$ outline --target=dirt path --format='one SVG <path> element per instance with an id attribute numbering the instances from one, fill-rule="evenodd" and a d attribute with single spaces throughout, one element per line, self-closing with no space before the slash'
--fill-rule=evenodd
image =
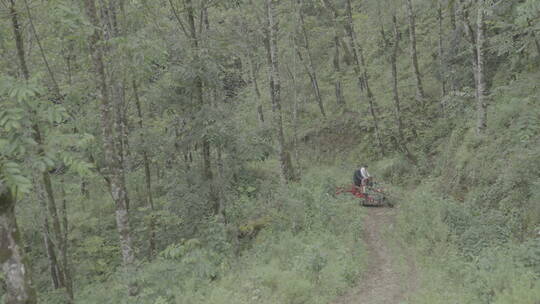
<path id="1" fill-rule="evenodd" d="M 369 208 L 368 213 L 365 219 L 364 232 L 364 241 L 368 251 L 368 268 L 356 287 L 347 294 L 335 301 L 334 304 L 398 304 L 405 300 L 405 296 L 407 291 L 416 285 L 416 275 L 413 263 L 407 262 L 409 270 L 404 274 L 396 269 L 395 255 L 391 251 L 387 242 L 383 236 L 386 231 L 392 232 L 394 221 L 394 217 L 397 211 L 397 208 Z"/>

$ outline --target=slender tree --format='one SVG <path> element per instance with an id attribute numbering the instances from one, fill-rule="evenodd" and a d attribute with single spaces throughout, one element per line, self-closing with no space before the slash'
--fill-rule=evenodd
<path id="1" fill-rule="evenodd" d="M 456 8 L 455 1 L 457 0 L 448 0 L 448 10 L 450 19 L 450 23 L 452 31 L 455 31 L 457 27 L 456 20 Z"/>
<path id="2" fill-rule="evenodd" d="M 397 60 L 399 49 L 400 33 L 397 24 L 397 19 L 395 13 L 392 17 L 393 24 L 394 38 L 392 52 L 390 59 L 391 63 L 392 80 L 393 96 L 394 101 L 395 115 L 397 123 L 399 140 L 402 141 L 404 140 L 403 131 L 403 126 L 401 114 L 401 109 L 399 92 L 398 85 Z"/>
<path id="3" fill-rule="evenodd" d="M 252 57 L 254 56 L 250 56 L 249 61 L 250 70 L 249 73 L 253 87 L 253 90 L 257 99 L 258 104 L 257 105 L 257 110 L 258 118 L 261 124 L 264 124 L 265 121 L 264 116 L 262 100 L 261 93 L 259 87 L 257 78 L 258 70 L 258 65 Z"/>
<path id="4" fill-rule="evenodd" d="M 37 32 L 29 5 L 28 4 L 28 0 L 24 0 L 26 11 L 32 32 L 37 44 L 43 61 L 45 65 L 50 79 L 52 84 L 54 94 L 57 101 L 62 99 L 62 95 L 60 91 L 60 88 L 57 81 L 55 76 L 50 66 L 40 39 Z"/>
<path id="5" fill-rule="evenodd" d="M 486 48 L 487 40 L 486 42 L 485 15 L 486 15 L 485 0 L 483 0 L 478 2 L 477 15 L 477 40 L 476 44 L 477 52 L 477 83 L 476 87 L 477 95 L 476 93 L 477 103 L 477 121 L 476 132 L 479 136 L 483 133 L 487 125 L 487 107 L 489 91 L 486 79 Z"/>
<path id="6" fill-rule="evenodd" d="M 421 74 L 419 68 L 417 51 L 416 30 L 416 20 L 415 14 L 411 0 L 406 0 L 406 4 L 407 8 L 409 25 L 410 49 L 410 53 L 416 88 L 416 99 L 419 103 L 423 105 L 425 101 L 425 96 L 423 87 L 422 82 Z"/>
<path id="7" fill-rule="evenodd" d="M 94 29 L 91 35 L 88 39 L 88 44 L 91 52 L 93 64 L 96 76 L 96 80 L 100 93 L 101 104 L 100 105 L 100 121 L 102 133 L 102 141 L 105 158 L 105 174 L 109 182 L 112 197 L 115 203 L 116 209 L 116 223 L 120 238 L 121 252 L 125 269 L 129 269 L 133 266 L 135 259 L 129 223 L 128 204 L 127 193 L 124 180 L 122 166 L 122 161 L 118 151 L 116 151 L 114 141 L 115 137 L 113 124 L 114 106 L 110 99 L 110 88 L 107 78 L 105 62 L 106 50 L 104 46 L 103 32 L 104 32 L 103 24 L 100 20 L 97 14 L 97 9 L 94 0 L 85 0 L 84 5 L 87 16 Z M 129 294 L 132 295 L 136 293 L 136 289 L 134 285 L 130 283 L 129 290 Z M 104 7 L 102 9 L 106 10 L 108 8 Z"/>
<path id="8" fill-rule="evenodd" d="M 63 274 L 58 261 L 57 250 L 54 239 L 51 232 L 49 220 L 49 212 L 45 196 L 45 192 L 41 183 L 39 182 L 40 178 L 39 174 L 34 174 L 33 182 L 34 186 L 34 191 L 36 195 L 36 199 L 40 206 L 42 210 L 42 232 L 45 250 L 47 255 L 52 283 L 52 287 L 55 289 L 61 288 L 63 284 Z"/>
<path id="9" fill-rule="evenodd" d="M 438 0 L 437 5 L 438 24 L 439 30 L 438 49 L 440 77 L 441 79 L 441 95 L 446 97 L 447 91 L 447 76 L 445 54 L 443 46 L 443 39 L 444 34 L 443 23 L 443 19 L 442 0 Z"/>
<path id="10" fill-rule="evenodd" d="M 44 227 L 44 233 L 46 249 L 49 259 L 52 280 L 54 288 L 66 288 L 69 302 L 73 302 L 73 292 L 71 288 L 71 282 L 68 282 L 70 278 L 66 275 L 65 266 L 60 263 L 57 257 L 67 255 L 67 239 L 64 239 L 58 214 L 54 192 L 50 175 L 48 171 L 43 171 L 35 180 L 36 193 L 38 193 L 38 198 L 47 201 L 41 206 L 46 206 L 47 211 L 44 216 L 48 213 L 52 220 L 52 225 L 55 243 L 49 233 L 48 223 Z M 20 25 L 19 16 L 14 0 L 10 0 L 10 10 L 13 34 L 15 38 L 18 59 L 23 78 L 28 82 L 30 79 L 30 72 L 27 63 L 24 47 L 24 40 Z M 25 1 L 26 8 L 30 18 L 31 27 L 40 47 L 42 58 L 43 58 L 50 76 L 54 83 L 53 88 L 56 97 L 59 98 L 61 94 L 54 78 L 54 75 L 48 64 L 31 18 L 30 9 Z M 38 149 L 37 154 L 44 155 L 44 140 L 41 129 L 37 122 L 35 116 L 32 126 L 33 131 L 32 135 L 34 140 L 38 145 Z M 59 249 L 59 255 L 54 251 Z"/>
<path id="11" fill-rule="evenodd" d="M 309 38 L 304 19 L 303 6 L 303 0 L 297 0 L 298 8 L 298 16 L 300 23 L 300 29 L 307 59 L 307 62 L 304 62 L 304 59 L 299 49 L 297 47 L 297 52 L 300 59 L 304 64 L 312 86 L 314 94 L 322 116 L 326 117 L 323 100 L 320 91 L 318 78 L 313 59 L 311 52 L 311 48 Z"/>
<path id="12" fill-rule="evenodd" d="M 40 203 L 41 207 L 45 212 L 42 212 L 42 231 L 44 246 L 49 264 L 49 268 L 52 281 L 52 288 L 56 289 L 60 288 L 60 282 L 59 282 L 61 274 L 58 264 L 57 258 L 53 241 L 51 237 L 49 225 L 48 215 L 46 211 L 47 210 L 43 193 L 42 189 L 35 189 L 36 196 L 36 200 Z M 34 184 L 39 185 L 35 179 L 34 180 Z"/>
<path id="13" fill-rule="evenodd" d="M 68 302 L 74 303 L 73 281 L 72 276 L 70 265 L 70 261 L 68 257 L 68 246 L 69 224 L 67 212 L 67 197 L 65 189 L 65 181 L 63 175 L 60 182 L 61 188 L 61 192 L 62 198 L 60 210 L 60 215 L 63 232 L 62 239 L 61 249 L 61 253 L 60 257 L 62 261 L 63 268 L 66 288 L 68 295 Z"/>
<path id="14" fill-rule="evenodd" d="M 352 7 L 351 0 L 347 0 L 347 24 L 346 28 L 349 36 L 354 62 L 354 69 L 357 79 L 358 86 L 361 94 L 364 88 L 365 90 L 365 94 L 369 104 L 369 107 L 373 122 L 373 126 L 375 131 L 375 135 L 381 154 L 385 155 L 385 149 L 379 127 L 379 121 L 376 109 L 376 101 L 369 85 L 369 76 L 367 72 L 367 66 L 364 57 L 362 47 L 358 44 L 352 16 Z"/>
<path id="15" fill-rule="evenodd" d="M 398 131 L 398 147 L 405 155 L 408 159 L 414 163 L 416 163 L 416 159 L 410 151 L 407 146 L 406 140 L 404 134 L 404 129 L 402 116 L 401 109 L 401 103 L 399 93 L 398 84 L 398 80 L 397 61 L 399 50 L 399 44 L 401 36 L 398 28 L 397 19 L 395 13 L 392 16 L 393 29 L 394 35 L 394 40 L 393 44 L 392 53 L 390 57 L 392 77 L 393 98 L 394 102 L 395 117 Z"/>
<path id="16" fill-rule="evenodd" d="M 2 266 L 2 270 L 6 276 L 7 292 L 5 296 L 5 303 L 12 304 L 32 304 L 37 303 L 37 299 L 36 294 L 31 282 L 30 269 L 26 263 L 24 257 L 19 230 L 17 224 L 15 214 L 15 199 L 12 195 L 11 190 L 4 184 L 0 180 L 0 263 Z"/>
<path id="17" fill-rule="evenodd" d="M 291 157 L 286 147 L 285 142 L 281 104 L 281 89 L 279 68 L 278 61 L 278 48 L 277 44 L 278 22 L 278 17 L 275 12 L 274 1 L 276 0 L 266 0 L 267 24 L 269 37 L 268 50 L 270 59 L 269 74 L 270 93 L 272 104 L 272 108 L 274 120 L 274 127 L 276 128 L 281 171 L 282 180 L 286 183 L 293 179 L 294 179 L 294 171 L 292 167 Z"/>
<path id="18" fill-rule="evenodd" d="M 463 27 L 458 25 L 457 21 L 459 21 L 457 15 L 459 15 L 458 5 L 456 5 L 456 0 L 449 0 L 447 4 L 447 9 L 450 21 L 450 40 L 445 49 L 444 56 L 447 72 L 446 76 L 447 84 L 447 91 L 455 91 L 459 89 L 459 86 L 456 75 L 457 66 L 455 61 L 458 56 L 459 50 L 459 41 L 461 41 L 461 36 Z M 447 37 L 448 35 L 444 36 Z"/>
<path id="19" fill-rule="evenodd" d="M 334 35 L 333 39 L 334 43 L 334 50 L 333 59 L 332 59 L 335 77 L 335 82 L 334 82 L 336 101 L 339 107 L 345 108 L 346 103 L 342 91 L 342 74 L 340 62 L 341 58 L 340 51 L 340 37 L 339 14 L 337 10 L 329 0 L 324 0 L 324 4 L 329 10 L 332 15 L 332 18 Z"/>
<path id="20" fill-rule="evenodd" d="M 152 189 L 152 181 L 151 176 L 150 163 L 148 154 L 147 150 L 145 146 L 145 137 L 141 133 L 141 144 L 143 147 L 142 152 L 144 169 L 145 175 L 146 197 L 148 209 L 153 213 L 155 210 Z M 156 238 L 155 225 L 154 214 L 151 214 L 149 224 L 149 250 L 148 254 L 151 258 L 154 254 L 156 249 Z M 135 80 L 132 84 L 133 88 L 134 99 L 137 111 L 139 128 L 142 133 L 144 129 L 143 120 L 144 122 L 139 95 L 138 86 Z"/>
<path id="21" fill-rule="evenodd" d="M 475 86 L 477 86 L 478 80 L 478 58 L 477 35 L 472 25 L 469 20 L 469 14 L 470 6 L 469 8 L 470 3 L 462 0 L 459 10 L 459 16 L 470 45 L 471 54 L 470 58 L 474 79 Z M 478 90 L 475 91 L 476 95 L 478 94 Z"/>
<path id="22" fill-rule="evenodd" d="M 205 5 L 203 4 L 200 14 L 199 32 L 197 28 L 195 17 L 196 14 L 195 7 L 192 0 L 186 0 L 184 1 L 187 20 L 187 28 L 185 25 L 173 4 L 171 0 L 168 0 L 179 25 L 190 42 L 193 53 L 194 51 L 195 62 L 200 62 L 201 42 L 201 36 L 204 28 L 205 30 L 209 27 L 208 14 Z M 214 183 L 214 178 L 212 170 L 211 151 L 210 141 L 205 135 L 202 140 L 203 176 L 208 185 L 210 199 L 213 204 L 213 210 L 214 214 L 218 214 L 219 210 L 219 198 Z M 202 78 L 200 75 L 196 75 L 194 82 L 194 99 L 198 102 L 201 109 L 205 104 L 204 83 Z"/>

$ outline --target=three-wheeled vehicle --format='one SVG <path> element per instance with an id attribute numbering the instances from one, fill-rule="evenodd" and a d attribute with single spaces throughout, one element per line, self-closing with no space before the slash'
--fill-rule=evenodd
<path id="1" fill-rule="evenodd" d="M 393 207 L 393 205 L 387 198 L 385 194 L 384 189 L 371 179 L 372 180 L 368 181 L 364 187 L 364 191 L 362 191 L 362 187 L 354 185 L 349 186 L 339 187 L 336 190 L 336 195 L 343 193 L 350 193 L 361 200 L 361 205 L 366 206 L 382 206 Z"/>

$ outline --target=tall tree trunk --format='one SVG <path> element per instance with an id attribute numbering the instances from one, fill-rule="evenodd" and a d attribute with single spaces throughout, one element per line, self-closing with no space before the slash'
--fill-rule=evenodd
<path id="1" fill-rule="evenodd" d="M 393 24 L 394 38 L 394 43 L 391 58 L 392 81 L 393 93 L 395 116 L 398 132 L 399 147 L 408 159 L 414 163 L 416 163 L 416 159 L 409 150 L 407 146 L 405 137 L 401 112 L 401 108 L 398 85 L 397 61 L 399 49 L 400 34 L 398 29 L 397 20 L 396 16 L 394 14 L 392 17 Z"/>
<path id="2" fill-rule="evenodd" d="M 7 290 L 5 297 L 5 303 L 12 304 L 33 304 L 37 303 L 37 297 L 31 281 L 30 269 L 26 264 L 22 247 L 21 239 L 17 224 L 15 214 L 15 201 L 9 189 L 0 182 L 0 263 L 6 278 Z"/>
<path id="3" fill-rule="evenodd" d="M 34 186 L 34 191 L 36 195 L 36 199 L 39 203 L 42 210 L 42 215 L 43 219 L 42 226 L 42 232 L 44 243 L 45 250 L 47 255 L 52 283 L 53 288 L 57 289 L 61 287 L 60 279 L 62 275 L 59 267 L 54 243 L 51 237 L 50 231 L 49 218 L 49 214 L 46 201 L 45 195 L 41 183 L 39 183 L 39 174 L 35 174 L 33 182 Z"/>
<path id="4" fill-rule="evenodd" d="M 299 6 L 298 11 L 298 15 L 300 22 L 301 30 L 304 42 L 304 46 L 306 50 L 307 60 L 308 60 L 307 65 L 308 74 L 310 78 L 312 87 L 321 113 L 324 118 L 326 115 L 322 98 L 319 87 L 317 74 L 311 53 L 311 49 L 309 41 L 309 38 L 305 24 L 303 10 L 302 8 L 303 0 L 298 0 L 298 4 Z M 302 59 L 301 55 L 299 59 Z"/>
<path id="5" fill-rule="evenodd" d="M 84 3 L 86 13 L 94 30 L 88 41 L 99 89 L 101 95 L 100 118 L 103 140 L 103 148 L 105 156 L 105 172 L 110 181 L 111 194 L 116 206 L 116 219 L 117 229 L 119 233 L 123 264 L 126 270 L 132 268 L 135 260 L 129 222 L 127 193 L 123 176 L 123 171 L 121 167 L 121 158 L 115 150 L 113 121 L 114 107 L 110 100 L 109 87 L 106 76 L 104 61 L 105 53 L 103 47 L 104 40 L 102 36 L 103 28 L 97 15 L 96 6 L 94 0 L 85 0 Z M 133 296 L 136 292 L 136 285 L 129 283 L 129 294 Z"/>
<path id="6" fill-rule="evenodd" d="M 56 100 L 59 101 L 63 98 L 60 92 L 60 88 L 53 73 L 46 56 L 42 45 L 35 27 L 29 5 L 28 4 L 28 0 L 24 0 L 24 2 L 28 18 L 33 34 L 38 46 L 40 53 L 49 75 L 53 88 L 53 90 Z"/>
<path id="7" fill-rule="evenodd" d="M 145 180 L 147 199 L 147 205 L 149 209 L 152 213 L 150 218 L 149 227 L 149 255 L 150 259 L 154 254 L 156 249 L 156 240 L 154 213 L 155 209 L 154 206 L 152 190 L 150 163 L 145 145 L 145 136 L 141 134 L 141 144 L 143 147 L 142 153 L 145 173 Z M 138 87 L 135 81 L 133 81 L 133 89 L 135 102 L 138 116 L 138 120 L 139 128 L 141 131 L 141 133 L 144 128 L 143 123 L 143 118 L 139 96 L 138 91 Z"/>
<path id="8" fill-rule="evenodd" d="M 85 200 L 89 200 L 90 198 L 90 192 L 88 188 L 88 184 L 87 180 L 83 177 L 81 179 L 80 192 L 83 197 Z"/>
<path id="9" fill-rule="evenodd" d="M 217 145 L 216 151 L 217 157 L 217 173 L 219 181 L 219 185 L 223 185 L 224 183 L 224 166 L 222 154 L 222 147 L 221 145 Z M 222 187 L 219 187 L 218 190 L 219 203 L 219 207 L 218 214 L 223 223 L 227 224 L 228 223 L 226 211 L 225 199 L 223 194 Z"/>
<path id="10" fill-rule="evenodd" d="M 535 31 L 531 31 L 531 35 L 534 41 L 536 47 L 537 55 L 540 56 L 540 42 L 537 37 L 535 33 Z M 533 21 L 527 18 L 527 22 L 530 27 L 534 26 L 533 25 Z"/>
<path id="11" fill-rule="evenodd" d="M 61 203 L 60 215 L 62 223 L 63 234 L 62 237 L 62 243 L 60 247 L 60 251 L 61 255 L 63 268 L 64 272 L 65 285 L 68 296 L 69 303 L 74 303 L 73 282 L 69 265 L 68 252 L 68 238 L 69 232 L 68 228 L 67 203 L 67 196 L 65 190 L 65 181 L 63 176 L 61 182 L 62 204 Z"/>
<path id="12" fill-rule="evenodd" d="M 251 81 L 253 85 L 253 89 L 258 102 L 257 109 L 258 118 L 260 123 L 264 125 L 264 116 L 262 100 L 261 95 L 258 84 L 257 77 L 257 67 L 253 58 L 250 56 L 249 60 L 250 66 L 250 73 Z"/>
<path id="13" fill-rule="evenodd" d="M 450 36 L 451 40 L 447 45 L 445 59 L 447 71 L 448 72 L 446 76 L 447 84 L 450 87 L 446 90 L 453 91 L 459 90 L 458 80 L 457 76 L 455 60 L 457 58 L 459 50 L 458 48 L 461 37 L 460 36 L 462 27 L 457 25 L 456 20 L 457 19 L 456 14 L 460 14 L 457 11 L 458 5 L 456 5 L 456 0 L 449 0 L 447 8 L 450 20 L 451 31 L 452 35 Z"/>
<path id="14" fill-rule="evenodd" d="M 63 235 L 59 216 L 58 215 L 55 197 L 54 196 L 52 185 L 49 174 L 46 173 L 42 174 L 43 182 L 44 187 L 47 198 L 47 203 L 48 201 L 47 207 L 50 215 L 52 219 L 52 226 L 56 243 L 61 254 L 62 251 Z M 62 271 L 62 277 L 60 278 L 61 286 L 64 287 L 65 285 L 64 277 Z"/>
<path id="15" fill-rule="evenodd" d="M 204 136 L 202 143 L 203 175 L 204 179 L 208 184 L 210 199 L 213 204 L 213 210 L 214 214 L 217 214 L 219 210 L 219 198 L 216 192 L 213 180 L 213 174 L 211 166 L 211 149 L 209 140 Z M 200 61 L 199 50 L 199 39 L 195 23 L 195 12 L 192 0 L 185 0 L 187 12 L 189 30 L 192 47 L 195 54 L 196 61 Z M 204 99 L 204 86 L 203 81 L 199 75 L 197 75 L 195 81 L 195 98 L 201 107 L 205 104 Z"/>
<path id="16" fill-rule="evenodd" d="M 455 1 L 457 0 L 449 0 L 448 7 L 449 14 L 450 18 L 450 24 L 453 32 L 454 31 L 455 31 L 457 27 L 456 22 L 456 8 Z"/>
<path id="17" fill-rule="evenodd" d="M 296 60 L 293 60 L 293 65 L 292 70 L 288 67 L 286 68 L 289 75 L 292 81 L 293 94 L 292 113 L 293 140 L 292 144 L 293 148 L 294 158 L 299 161 L 298 137 L 299 119 L 298 111 L 299 111 L 298 95 L 297 88 L 296 73 L 293 71 L 296 71 Z M 299 165 L 297 173 L 301 177 L 300 167 Z"/>
<path id="18" fill-rule="evenodd" d="M 12 15 L 12 23 L 16 44 L 17 52 L 21 70 L 26 81 L 30 80 L 30 74 L 26 62 L 23 38 L 21 32 L 14 0 L 10 0 L 11 4 L 10 11 Z M 57 239 L 61 235 L 60 222 L 59 223 L 52 185 L 49 173 L 45 171 L 42 174 L 42 183 L 46 192 L 48 200 L 48 209 L 50 214 L 53 219 L 53 228 Z M 43 148 L 43 140 L 39 126 L 35 122 L 32 126 L 33 130 L 33 138 L 39 146 L 38 153 L 40 154 L 44 153 Z"/>
<path id="19" fill-rule="evenodd" d="M 485 16 L 486 12 L 484 0 L 478 2 L 479 5 L 477 15 L 477 41 L 476 45 L 477 49 L 477 95 L 476 93 L 477 101 L 477 120 L 476 133 L 479 135 L 483 134 L 487 125 L 487 107 L 489 91 L 486 79 L 486 45 Z"/>
<path id="20" fill-rule="evenodd" d="M 393 22 L 394 36 L 394 42 L 393 49 L 391 57 L 392 83 L 393 91 L 393 95 L 395 110 L 395 115 L 397 123 L 399 140 L 404 143 L 403 126 L 401 112 L 400 100 L 398 88 L 397 62 L 399 47 L 400 36 L 397 24 L 396 16 L 394 14 L 392 17 Z"/>
<path id="21" fill-rule="evenodd" d="M 48 219 L 46 213 L 42 215 L 44 216 L 43 223 L 42 232 L 44 243 L 44 245 L 47 256 L 52 283 L 52 288 L 56 289 L 60 288 L 60 277 L 61 275 L 53 242 L 50 236 L 50 232 L 49 228 Z"/>
<path id="22" fill-rule="evenodd" d="M 278 60 L 277 31 L 278 33 L 278 17 L 275 15 L 274 0 L 266 0 L 267 21 L 269 38 L 269 55 L 271 63 L 269 70 L 269 75 L 270 91 L 274 121 L 274 127 L 277 128 L 277 133 L 281 172 L 282 180 L 286 183 L 294 179 L 294 173 L 291 160 L 290 155 L 286 148 L 283 127 L 280 90 L 281 90 L 279 69 Z"/>
<path id="23" fill-rule="evenodd" d="M 323 0 L 326 7 L 331 11 L 333 20 L 332 19 L 334 30 L 334 45 L 333 64 L 335 76 L 335 80 L 334 84 L 337 105 L 344 108 L 346 104 L 342 91 L 342 75 L 340 63 L 341 56 L 340 55 L 340 43 L 339 18 L 339 14 L 332 4 L 329 0 Z"/>
<path id="24" fill-rule="evenodd" d="M 442 5 L 441 0 L 438 0 L 438 5 L 437 9 L 438 15 L 439 37 L 438 42 L 439 63 L 440 67 L 439 66 L 441 81 L 441 94 L 443 97 L 447 95 L 446 88 L 447 76 L 445 56 L 443 46 L 443 37 L 444 33 L 443 26 L 443 20 Z"/>
<path id="25" fill-rule="evenodd" d="M 478 81 L 478 54 L 477 39 L 477 35 L 474 30 L 469 20 L 469 9 L 463 1 L 460 6 L 460 17 L 465 31 L 468 39 L 470 43 L 471 54 L 470 58 L 471 62 L 474 79 L 475 87 L 477 87 Z M 474 93 L 476 94 L 476 98 L 478 98 L 478 90 Z"/>
<path id="26" fill-rule="evenodd" d="M 58 215 L 50 174 L 46 171 L 41 174 L 41 182 L 38 178 L 34 181 L 42 184 L 47 197 L 47 208 L 52 219 L 52 224 L 56 243 L 60 245 L 62 242 L 62 234 L 60 222 Z M 18 59 L 23 76 L 27 82 L 30 78 L 30 73 L 26 61 L 24 47 L 24 42 L 18 18 L 18 13 L 15 7 L 15 0 L 10 0 L 10 8 L 12 27 L 15 39 Z M 56 274 L 51 274 L 53 278 L 56 277 L 58 281 L 58 288 L 66 287 L 66 276 L 63 267 L 56 258 L 57 254 L 55 254 L 54 262 L 50 268 L 55 270 Z M 32 126 L 33 130 L 33 138 L 38 146 L 38 154 L 44 154 L 44 141 L 38 124 L 35 121 Z M 55 83 L 55 94 L 57 98 L 61 98 L 58 86 L 55 81 L 52 72 L 49 67 L 41 45 L 38 40 L 39 45 L 42 52 L 41 53 L 46 64 L 51 77 Z M 46 251 L 54 250 L 53 242 L 50 242 L 50 235 L 48 235 L 47 245 Z M 72 303 L 73 295 L 70 289 L 67 289 L 68 293 L 68 298 Z M 33 25 L 33 21 L 30 22 L 37 40 L 37 34 Z M 27 13 L 31 13 L 26 2 Z M 41 189 L 40 184 L 35 186 Z"/>
<path id="27" fill-rule="evenodd" d="M 368 101 L 370 111 L 373 121 L 373 125 L 376 138 L 381 154 L 385 155 L 385 149 L 379 129 L 379 123 L 377 113 L 375 108 L 376 104 L 375 98 L 369 86 L 369 76 L 367 72 L 367 66 L 363 54 L 363 50 L 356 40 L 356 35 L 352 15 L 352 7 L 351 0 L 347 0 L 347 24 L 346 28 L 350 40 L 354 64 L 354 69 L 357 79 L 360 95 L 364 90 Z"/>
<path id="28" fill-rule="evenodd" d="M 29 71 L 26 62 L 24 46 L 24 41 L 22 36 L 21 29 L 18 18 L 18 12 L 15 6 L 15 0 L 10 0 L 9 14 L 11 15 L 12 27 L 14 35 L 17 53 L 18 58 L 21 71 L 24 79 L 28 80 L 30 77 Z"/>
<path id="29" fill-rule="evenodd" d="M 422 83 L 421 75 L 419 69 L 417 51 L 416 32 L 415 15 L 412 4 L 412 0 L 406 0 L 406 4 L 408 13 L 409 26 L 410 46 L 410 54 L 412 62 L 413 72 L 415 77 L 416 93 L 416 99 L 420 104 L 424 105 L 425 99 L 424 91 Z"/>
<path id="30" fill-rule="evenodd" d="M 114 145 L 114 152 L 120 162 L 115 166 L 118 173 L 118 180 L 123 189 L 122 194 L 127 210 L 129 210 L 129 203 L 130 203 L 125 180 L 125 171 L 128 167 L 127 162 L 127 155 L 129 154 L 127 122 L 127 118 L 125 114 L 126 109 L 125 94 L 125 76 L 118 72 L 118 68 L 111 68 L 109 74 L 109 85 L 111 94 L 112 130 L 111 134 Z M 121 37 L 123 34 L 123 30 L 119 21 L 117 10 L 122 6 L 119 0 L 112 0 L 107 3 L 110 5 L 101 8 L 104 20 L 104 27 L 105 41 Z M 113 51 L 113 46 L 106 44 L 106 51 Z"/>
<path id="31" fill-rule="evenodd" d="M 124 77 L 118 74 L 110 76 L 112 84 L 112 99 L 114 106 L 114 124 L 116 149 L 118 152 L 122 162 L 122 170 L 129 168 L 127 156 L 129 155 L 129 148 L 127 124 L 125 96 L 125 79 L 117 79 L 117 77 Z"/>

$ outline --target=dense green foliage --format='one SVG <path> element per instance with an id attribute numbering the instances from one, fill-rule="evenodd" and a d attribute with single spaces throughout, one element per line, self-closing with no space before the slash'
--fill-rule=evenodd
<path id="1" fill-rule="evenodd" d="M 488 138 L 480 140 L 471 132 L 466 119 L 455 119 L 459 126 L 452 127 L 452 133 L 432 139 L 430 153 L 436 152 L 434 157 L 426 158 L 426 164 L 415 168 L 407 167 L 401 170 L 416 172 L 416 177 L 406 184 L 418 184 L 414 191 L 398 190 L 405 196 L 398 222 L 403 229 L 398 237 L 406 240 L 425 268 L 424 285 L 414 299 L 415 303 L 521 303 L 534 303 L 539 299 L 540 247 L 538 232 L 540 219 L 538 177 L 540 170 L 540 149 L 537 131 L 532 131 L 538 117 L 538 109 L 530 100 L 531 96 L 538 96 L 538 87 L 529 80 L 539 78 L 537 73 L 525 73 L 510 86 L 500 86 L 500 91 L 494 101 Z M 445 122 L 439 126 L 447 130 L 449 124 Z"/>
<path id="2" fill-rule="evenodd" d="M 16 213 L 33 282 L 41 303 L 328 303 L 356 283 L 368 263 L 361 233 L 365 212 L 352 197 L 334 195 L 336 186 L 348 184 L 355 166 L 369 161 L 371 173 L 389 186 L 398 207 L 395 241 L 404 245 L 404 253 L 416 257 L 421 284 L 411 297 L 412 303 L 536 303 L 540 297 L 540 87 L 540 0 L 472 1 L 464 0 L 411 1 L 415 19 L 417 70 L 411 60 L 410 17 L 406 1 L 351 0 L 350 23 L 348 1 L 277 0 L 259 1 L 182 0 L 160 1 L 53 1 L 0 0 L 0 192 L 5 184 L 17 196 Z M 272 78 L 267 3 L 275 4 L 277 62 L 279 66 L 281 109 L 277 106 Z M 115 177 L 125 178 L 129 232 L 135 257 L 132 263 L 126 258 L 119 216 L 124 210 L 117 196 Z M 487 104 L 486 129 L 479 129 L 477 50 L 484 54 Z M 294 177 L 282 178 L 282 149 L 291 154 Z M 478 43 L 477 12 L 485 11 L 486 44 Z M 94 24 L 87 4 L 96 2 L 99 27 Z M 0 297 L 6 297 L 8 276 L 0 275 Z M 278 115 L 282 115 L 285 143 L 280 142 Z M 102 52 L 103 75 L 99 74 L 96 49 Z M 68 283 L 57 282 L 65 270 L 65 280 L 73 282 L 73 301 Z M 422 79 L 424 95 L 420 98 L 416 77 Z M 104 122 L 104 109 L 108 110 L 110 122 Z M 337 86 L 345 103 L 338 102 Z M 109 93 L 110 103 L 105 103 L 104 91 Z M 109 152 L 119 161 L 110 163 Z"/>
<path id="3" fill-rule="evenodd" d="M 301 184 L 289 187 L 268 186 L 276 195 L 271 198 L 255 195 L 255 188 L 243 192 L 233 204 L 241 211 L 256 209 L 263 217 L 248 221 L 239 228 L 243 236 L 240 240 L 242 252 L 236 252 L 223 224 L 209 220 L 200 238 L 178 241 L 166 247 L 154 261 L 141 263 L 138 273 L 134 279 L 144 286 L 136 299 L 144 303 L 319 303 L 325 303 L 339 293 L 343 292 L 354 283 L 364 264 L 364 251 L 360 242 L 361 223 L 363 215 L 356 202 L 348 197 L 333 198 L 332 194 L 336 184 L 335 179 L 341 176 L 342 172 L 318 168 L 315 174 L 309 173 Z M 88 283 L 81 292 L 79 303 L 123 303 L 125 292 L 122 278 L 114 276 L 99 283 Z M 319 172 L 326 173 L 324 178 L 320 177 Z M 257 232 L 263 224 L 264 230 Z M 87 244 L 95 247 L 99 244 Z M 97 295 L 95 290 L 102 290 Z"/>

